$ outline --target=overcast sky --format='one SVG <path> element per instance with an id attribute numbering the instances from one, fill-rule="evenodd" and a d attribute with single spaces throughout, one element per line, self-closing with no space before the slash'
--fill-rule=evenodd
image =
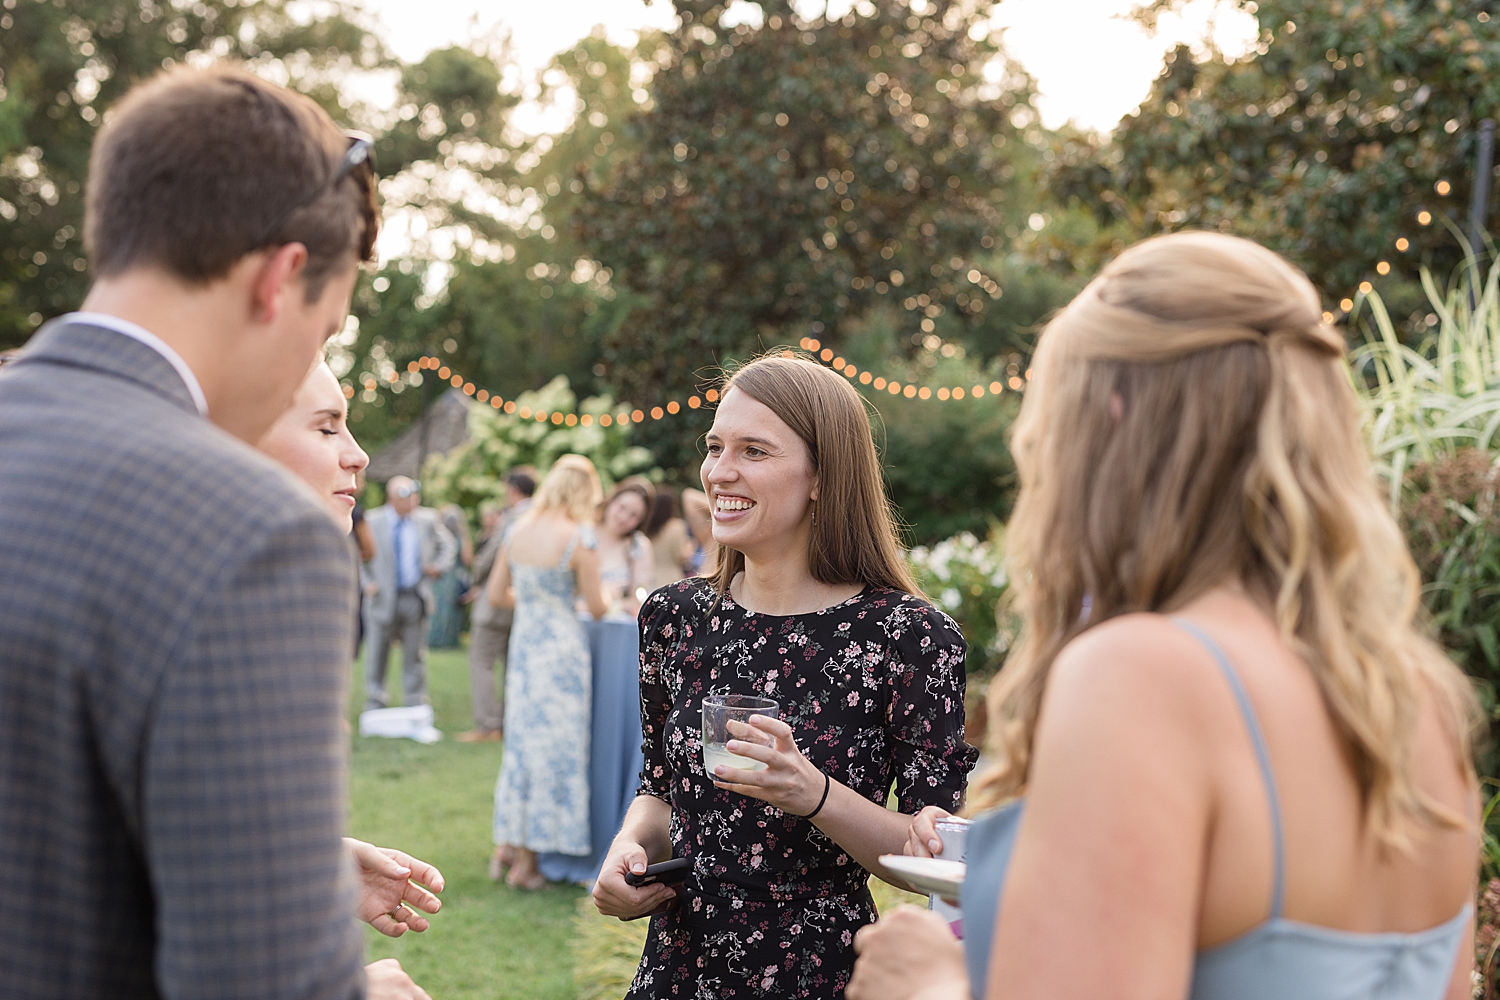
<path id="1" fill-rule="evenodd" d="M 1183 17 L 1169 20 L 1155 39 L 1121 16 L 1133 6 L 1133 0 L 1002 0 L 994 22 L 1006 28 L 1006 47 L 1039 82 L 1043 120 L 1052 127 L 1071 119 L 1084 126 L 1107 131 L 1142 100 L 1160 69 L 1163 52 L 1180 41 L 1195 41 L 1211 34 L 1223 50 L 1242 53 L 1256 30 L 1253 16 L 1220 8 L 1218 0 L 1193 0 Z M 675 19 L 668 0 L 500 0 L 366 0 L 364 6 L 380 19 L 388 43 L 404 60 L 415 61 L 431 50 L 499 29 L 510 32 L 515 54 L 524 67 L 536 69 L 600 24 L 616 42 L 630 42 L 641 28 L 669 28 Z M 842 16 L 853 0 L 826 0 L 834 16 Z M 825 0 L 802 0 L 796 5 L 806 12 L 822 9 Z M 754 20 L 758 10 L 746 10 L 746 16 Z"/>

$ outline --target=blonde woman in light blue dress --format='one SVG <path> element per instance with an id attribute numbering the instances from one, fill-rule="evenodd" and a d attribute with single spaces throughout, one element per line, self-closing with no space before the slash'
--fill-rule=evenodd
<path id="1" fill-rule="evenodd" d="M 593 464 L 582 456 L 565 455 L 548 472 L 526 514 L 509 528 L 487 585 L 486 598 L 497 608 L 514 607 L 506 676 L 503 761 L 495 792 L 494 827 L 496 868 L 509 864 L 508 885 L 534 891 L 547 883 L 537 867 L 537 853 L 586 855 L 590 853 L 588 765 L 591 704 L 591 664 L 588 643 L 574 606 L 579 596 L 595 618 L 606 612 L 600 581 L 597 537 L 591 524 L 603 493 Z"/>

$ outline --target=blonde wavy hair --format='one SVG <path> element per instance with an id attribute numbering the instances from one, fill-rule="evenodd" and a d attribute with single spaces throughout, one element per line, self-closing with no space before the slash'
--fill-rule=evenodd
<path id="1" fill-rule="evenodd" d="M 1413 743 L 1420 705 L 1429 690 L 1448 714 L 1456 747 L 1471 771 L 1469 744 L 1478 711 L 1467 679 L 1416 627 L 1420 578 L 1368 465 L 1341 335 L 1323 321 L 1318 295 L 1303 274 L 1280 256 L 1246 239 L 1195 231 L 1153 238 L 1125 251 L 1046 327 L 1011 442 L 1022 485 L 1008 533 L 1010 567 L 1023 637 L 988 693 L 992 751 L 999 763 L 977 779 L 970 805 L 982 809 L 1024 792 L 1037 717 L 1052 662 L 1069 640 L 1103 621 L 1131 612 L 1173 613 L 1216 585 L 1235 580 L 1271 615 L 1285 643 L 1308 663 L 1358 780 L 1369 830 L 1383 843 L 1404 847 L 1409 820 L 1462 822 L 1419 791 L 1414 774 Z"/>
<path id="2" fill-rule="evenodd" d="M 552 512 L 562 512 L 578 524 L 593 524 L 595 512 L 603 497 L 601 482 L 595 466 L 587 457 L 575 454 L 565 454 L 557 459 L 537 489 L 531 505 L 521 519 L 522 523 Z"/>

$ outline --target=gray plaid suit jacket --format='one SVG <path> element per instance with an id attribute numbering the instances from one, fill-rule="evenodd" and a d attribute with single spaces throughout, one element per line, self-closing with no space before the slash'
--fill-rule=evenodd
<path id="1" fill-rule="evenodd" d="M 363 995 L 362 940 L 352 914 L 352 875 L 340 842 L 345 810 L 346 738 L 341 725 L 355 595 L 353 562 L 345 539 L 307 492 L 273 463 L 200 418 L 180 377 L 157 352 L 117 332 L 85 325 L 51 324 L 0 375 L 0 847 L 8 905 L 0 907 L 0 994 L 7 998 L 349 998 Z"/>

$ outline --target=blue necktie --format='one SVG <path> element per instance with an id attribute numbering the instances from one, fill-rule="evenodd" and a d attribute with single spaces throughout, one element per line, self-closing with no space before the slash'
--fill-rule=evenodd
<path id="1" fill-rule="evenodd" d="M 402 542 L 404 518 L 396 517 L 393 526 L 393 551 L 396 567 L 397 590 L 405 589 L 405 565 Z"/>

